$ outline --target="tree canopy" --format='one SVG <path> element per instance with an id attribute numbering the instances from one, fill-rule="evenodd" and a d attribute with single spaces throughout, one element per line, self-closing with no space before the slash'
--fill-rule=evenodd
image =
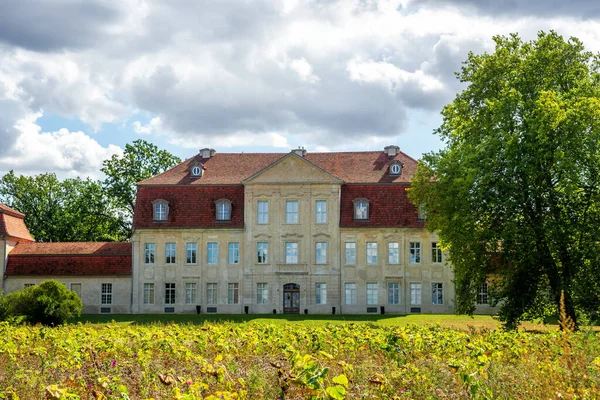
<path id="1" fill-rule="evenodd" d="M 509 327 L 515 327 L 519 322 L 547 312 L 557 312 L 562 291 L 567 314 L 576 321 L 576 310 L 595 317 L 600 308 L 600 80 L 598 56 L 586 51 L 578 38 L 566 39 L 554 32 L 540 32 L 536 41 L 524 42 L 516 35 L 494 37 L 495 49 L 493 53 L 469 54 L 457 77 L 468 86 L 442 111 L 443 123 L 435 132 L 445 141 L 445 149 L 424 156 L 415 175 L 410 195 L 414 203 L 422 205 L 428 216 L 427 227 L 438 232 L 442 243 L 448 250 L 455 274 L 457 311 L 471 313 L 475 310 L 477 287 L 487 280 L 490 284 L 492 298 L 500 304 L 499 318 Z"/>

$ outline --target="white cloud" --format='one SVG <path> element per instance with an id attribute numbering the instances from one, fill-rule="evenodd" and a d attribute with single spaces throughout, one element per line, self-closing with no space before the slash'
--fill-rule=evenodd
<path id="1" fill-rule="evenodd" d="M 159 116 L 151 119 L 149 123 L 144 125 L 139 121 L 134 121 L 132 124 L 135 133 L 142 135 L 148 135 L 155 132 L 160 130 L 162 126 L 162 122 Z"/>

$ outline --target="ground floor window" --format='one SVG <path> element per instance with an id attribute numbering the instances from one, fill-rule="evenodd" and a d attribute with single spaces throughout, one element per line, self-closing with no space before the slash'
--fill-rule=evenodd
<path id="1" fill-rule="evenodd" d="M 399 283 L 393 282 L 392 283 L 388 283 L 388 304 L 393 305 L 401 304 L 400 303 L 400 287 Z"/>
<path id="2" fill-rule="evenodd" d="M 316 283 L 315 286 L 315 290 L 316 294 L 315 303 L 318 304 L 327 304 L 327 284 L 325 283 Z"/>
<path id="3" fill-rule="evenodd" d="M 351 305 L 353 304 L 357 304 L 357 284 L 355 283 L 345 283 L 345 304 Z"/>
<path id="4" fill-rule="evenodd" d="M 143 292 L 143 300 L 144 304 L 154 304 L 155 298 L 155 288 L 154 283 L 144 283 Z"/>
<path id="5" fill-rule="evenodd" d="M 420 305 L 421 303 L 421 283 L 410 283 L 410 291 L 411 297 L 410 301 L 411 301 L 410 305 Z"/>
<path id="6" fill-rule="evenodd" d="M 106 305 L 112 304 L 112 283 L 102 283 L 101 286 L 101 304 Z"/>
<path id="7" fill-rule="evenodd" d="M 197 284 L 194 282 L 187 282 L 186 285 L 186 304 L 196 304 L 197 302 Z"/>
<path id="8" fill-rule="evenodd" d="M 217 304 L 217 283 L 207 283 L 207 289 L 206 293 L 207 297 L 207 304 L 208 304 L 212 305 Z"/>
<path id="9" fill-rule="evenodd" d="M 366 287 L 367 303 L 369 305 L 374 305 L 378 304 L 378 283 L 374 282 L 369 282 Z"/>
<path id="10" fill-rule="evenodd" d="M 268 303 L 268 284 L 266 283 L 257 283 L 257 304 L 264 304 Z"/>
<path id="11" fill-rule="evenodd" d="M 165 304 L 175 304 L 176 300 L 176 294 L 175 283 L 165 283 Z"/>
<path id="12" fill-rule="evenodd" d="M 442 305 L 443 303 L 443 284 L 441 283 L 432 283 L 432 304 L 437 305 Z"/>
<path id="13" fill-rule="evenodd" d="M 237 283 L 229 283 L 228 286 L 228 304 L 238 304 L 239 302 L 239 284 Z"/>
<path id="14" fill-rule="evenodd" d="M 479 286 L 477 296 L 477 304 L 483 305 L 487 305 L 488 303 L 488 292 L 489 288 L 487 282 L 484 282 L 483 284 Z"/>

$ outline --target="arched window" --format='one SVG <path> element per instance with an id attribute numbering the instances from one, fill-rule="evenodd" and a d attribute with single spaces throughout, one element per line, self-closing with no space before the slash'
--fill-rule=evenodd
<path id="1" fill-rule="evenodd" d="M 153 206 L 153 221 L 167 221 L 169 209 L 169 206 L 167 201 L 162 199 L 158 199 L 152 202 Z"/>
<path id="2" fill-rule="evenodd" d="M 402 174 L 402 163 L 396 160 L 394 160 L 390 165 L 389 171 L 390 175 L 399 176 Z"/>
<path id="3" fill-rule="evenodd" d="M 231 220 L 231 201 L 227 199 L 220 199 L 216 201 L 217 215 L 216 214 L 217 221 L 227 221 Z"/>
<path id="4" fill-rule="evenodd" d="M 369 200 L 364 198 L 360 198 L 353 201 L 354 205 L 354 219 L 357 220 L 368 220 L 369 218 Z"/>
<path id="5" fill-rule="evenodd" d="M 190 169 L 190 173 L 191 177 L 196 178 L 201 177 L 203 172 L 203 167 L 202 165 L 198 163 L 195 163 L 191 165 Z"/>

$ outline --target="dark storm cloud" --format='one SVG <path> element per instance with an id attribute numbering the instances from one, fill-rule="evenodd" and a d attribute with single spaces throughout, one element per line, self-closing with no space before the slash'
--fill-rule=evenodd
<path id="1" fill-rule="evenodd" d="M 595 19 L 600 17 L 600 2 L 592 0 L 507 0 L 503 1 L 497 0 L 417 0 L 413 4 L 420 6 L 450 5 L 460 7 L 464 7 L 475 10 L 479 13 L 492 16 L 517 17 L 529 16 L 544 17 L 563 17 L 567 16 L 585 19 Z"/>
<path id="2" fill-rule="evenodd" d="M 108 28 L 111 24 L 118 22 L 123 14 L 118 2 L 114 2 L 99 0 L 5 0 L 0 5 L 0 41 L 16 46 L 36 51 L 44 52 L 63 49 L 87 47 L 102 42 L 109 35 Z"/>

